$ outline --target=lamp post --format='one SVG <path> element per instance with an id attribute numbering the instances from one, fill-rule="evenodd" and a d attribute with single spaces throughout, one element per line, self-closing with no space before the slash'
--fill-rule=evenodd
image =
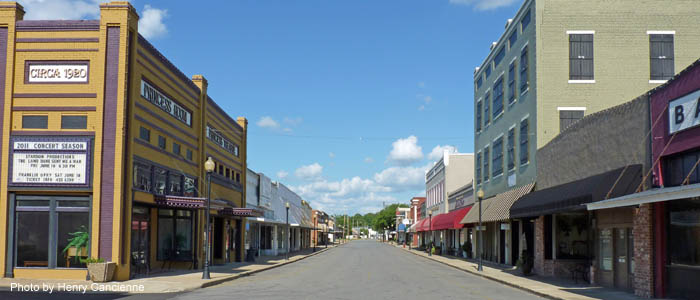
<path id="1" fill-rule="evenodd" d="M 477 193 L 477 195 L 479 202 L 479 223 L 478 227 L 479 245 L 479 254 L 478 252 L 479 258 L 478 271 L 483 271 L 482 262 L 482 257 L 483 257 L 482 253 L 483 249 L 482 232 L 482 202 L 484 195 L 483 189 L 479 189 Z"/>
<path id="2" fill-rule="evenodd" d="M 432 230 L 432 211 L 430 211 L 428 212 L 429 218 L 429 229 L 431 240 L 430 238 L 431 242 L 429 245 L 428 253 L 430 257 L 431 255 L 432 257 L 432 250 L 434 242 L 434 238 Z"/>
<path id="3" fill-rule="evenodd" d="M 285 259 L 288 260 L 290 248 L 290 243 L 291 235 L 289 225 L 289 212 L 290 206 L 289 202 L 287 202 L 285 203 L 286 211 L 286 216 L 287 234 L 288 232 L 287 241 L 287 250 L 285 254 Z"/>
<path id="4" fill-rule="evenodd" d="M 209 262 L 211 255 L 211 248 L 210 225 L 210 206 L 211 180 L 211 174 L 214 170 L 215 164 L 211 157 L 208 157 L 207 161 L 204 164 L 205 170 L 207 174 L 207 191 L 206 216 L 205 238 L 206 246 L 206 250 L 204 266 L 203 272 L 202 279 L 210 279 Z"/>
<path id="5" fill-rule="evenodd" d="M 314 241 L 315 241 L 314 243 L 313 252 L 316 252 L 316 246 L 318 242 L 318 233 L 317 229 L 318 217 L 318 212 L 317 210 L 315 214 L 314 231 L 314 236 L 315 234 Z"/>

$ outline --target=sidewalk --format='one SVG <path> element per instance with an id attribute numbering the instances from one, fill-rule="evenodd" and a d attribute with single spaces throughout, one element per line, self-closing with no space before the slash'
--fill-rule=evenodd
<path id="1" fill-rule="evenodd" d="M 633 294 L 619 290 L 584 284 L 580 283 L 576 284 L 571 281 L 549 277 L 533 275 L 525 277 L 519 274 L 518 271 L 512 268 L 501 268 L 491 265 L 484 265 L 482 272 L 477 272 L 478 262 L 450 256 L 445 256 L 435 255 L 429 256 L 425 251 L 411 250 L 397 246 L 397 247 L 418 256 L 433 260 L 458 269 L 507 285 L 550 299 L 565 300 L 594 300 L 603 299 L 632 300 L 647 299 L 638 297 Z"/>
<path id="2" fill-rule="evenodd" d="M 284 255 L 278 256 L 259 256 L 255 263 L 232 263 L 221 265 L 210 266 L 210 280 L 201 280 L 202 270 L 176 270 L 154 274 L 147 277 L 118 282 L 108 282 L 103 285 L 134 286 L 143 286 L 144 291 L 134 291 L 128 293 L 169 293 L 186 292 L 219 284 L 239 278 L 299 261 L 311 256 L 327 251 L 340 245 L 328 245 L 328 248 L 318 247 L 316 253 L 311 249 L 291 253 L 287 261 Z M 40 286 L 44 284 L 54 285 L 63 284 L 88 287 L 88 292 L 90 292 L 91 281 L 44 279 L 0 278 L 0 288 L 9 290 L 12 283 L 26 285 L 35 284 Z"/>

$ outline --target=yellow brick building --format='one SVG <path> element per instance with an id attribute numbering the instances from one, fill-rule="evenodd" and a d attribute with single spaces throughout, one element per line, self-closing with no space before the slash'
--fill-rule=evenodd
<path id="1" fill-rule="evenodd" d="M 98 257 L 117 264 L 115 279 L 123 280 L 165 268 L 201 268 L 204 260 L 204 199 L 207 195 L 204 163 L 210 156 L 217 164 L 211 176 L 213 263 L 243 260 L 245 217 L 255 215 L 255 211 L 243 209 L 245 192 L 247 123 L 246 118 L 231 119 L 207 94 L 207 80 L 199 74 L 189 79 L 138 33 L 138 16 L 129 2 L 111 2 L 100 5 L 100 20 L 42 21 L 23 20 L 24 9 L 16 2 L 0 2 L 0 81 L 4 82 L 0 96 L 1 147 L 0 172 L 0 224 L 0 264 L 4 277 L 85 279 L 87 272 L 81 258 Z M 87 238 L 87 244 L 70 245 L 72 237 Z"/>

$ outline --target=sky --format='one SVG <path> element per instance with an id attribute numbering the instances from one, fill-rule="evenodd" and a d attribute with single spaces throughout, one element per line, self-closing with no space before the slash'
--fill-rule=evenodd
<path id="1" fill-rule="evenodd" d="M 488 55 L 490 45 L 502 35 L 507 19 L 514 16 L 523 0 L 365 0 L 343 1 L 311 0 L 255 0 L 199 1 L 136 0 L 131 2 L 140 14 L 139 31 L 186 75 L 203 74 L 209 82 L 208 94 L 232 117 L 244 116 L 249 120 L 248 139 L 248 167 L 288 186 L 317 209 L 333 214 L 378 212 L 384 204 L 409 202 L 412 197 L 425 195 L 425 172 L 447 151 L 473 154 L 473 71 Z M 99 0 L 19 0 L 26 10 L 25 19 L 99 19 Z"/>

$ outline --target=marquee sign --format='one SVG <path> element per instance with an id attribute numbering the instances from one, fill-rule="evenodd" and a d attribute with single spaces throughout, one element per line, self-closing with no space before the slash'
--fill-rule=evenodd
<path id="1" fill-rule="evenodd" d="M 38 138 L 32 137 L 13 137 L 11 143 L 12 147 L 10 173 L 10 185 L 19 186 L 89 186 L 91 142 L 89 138 L 71 138 L 49 137 Z"/>
<path id="2" fill-rule="evenodd" d="M 669 106 L 668 110 L 669 116 L 669 134 L 670 134 L 700 125 L 700 90 L 696 90 L 696 91 L 682 97 L 676 99 L 669 102 Z"/>
<path id="3" fill-rule="evenodd" d="M 89 76 L 89 72 L 88 62 L 84 61 L 50 61 L 28 61 L 25 66 L 25 83 L 88 83 Z"/>
<path id="4" fill-rule="evenodd" d="M 190 126 L 192 125 L 192 113 L 188 110 L 164 94 L 144 80 L 142 78 L 141 87 L 141 96 L 148 101 L 169 114 L 176 119 Z"/>

